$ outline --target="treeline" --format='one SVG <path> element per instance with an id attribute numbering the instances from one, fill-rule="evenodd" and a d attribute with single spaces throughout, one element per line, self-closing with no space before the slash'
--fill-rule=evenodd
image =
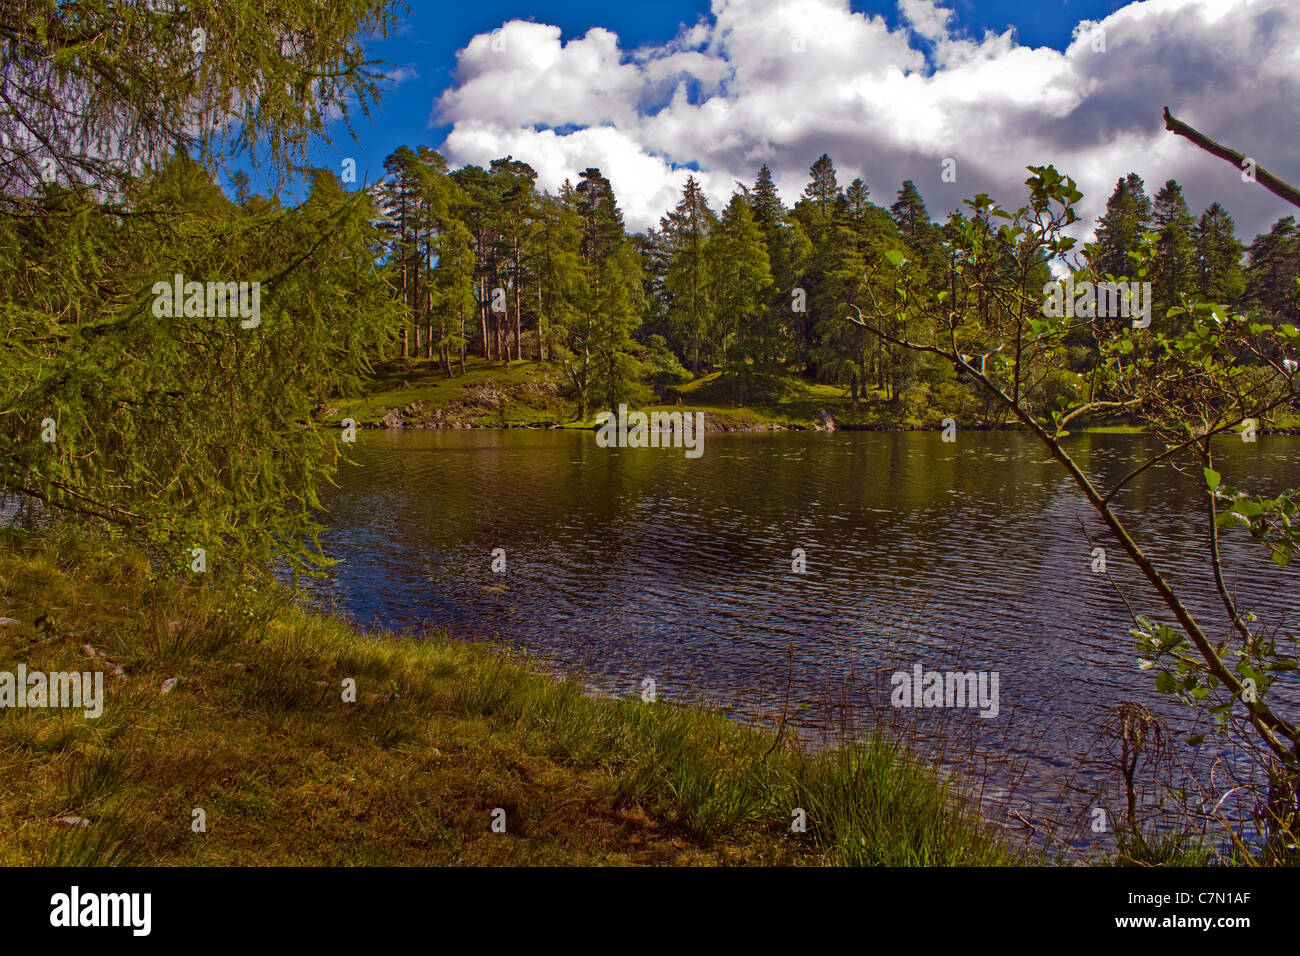
<path id="1" fill-rule="evenodd" d="M 914 182 L 905 181 L 887 208 L 874 203 L 862 178 L 842 187 L 830 156 L 823 155 L 811 166 L 809 182 L 792 207 L 784 203 L 765 164 L 752 185 L 740 185 L 721 210 L 713 210 L 693 175 L 688 177 L 679 202 L 645 235 L 628 235 L 612 186 L 598 168 L 588 168 L 554 194 L 538 189 L 534 169 L 512 157 L 450 171 L 437 151 L 401 147 L 385 161 L 386 176 L 372 191 L 388 246 L 384 267 L 406 308 L 407 321 L 393 350 L 401 356 L 439 358 L 449 376 L 463 370 L 468 354 L 502 362 L 525 359 L 554 363 L 566 375 L 579 415 L 623 401 L 647 401 L 655 390 L 719 369 L 733 374 L 738 397 L 772 400 L 773 375 L 795 373 L 816 381 L 843 384 L 855 404 L 871 390 L 912 410 L 934 399 L 974 399 L 974 391 L 953 380 L 951 371 L 888 345 L 871 331 L 845 321 L 849 307 L 887 289 L 886 255 L 902 250 L 940 288 L 951 279 L 950 239 L 965 214 L 955 211 L 944 224 L 934 223 Z M 1139 175 L 1119 179 L 1082 260 L 1100 274 L 1130 275 L 1133 255 L 1142 243 L 1154 243 L 1153 314 L 1162 318 L 1184 292 L 1255 312 L 1265 322 L 1297 322 L 1294 276 L 1300 271 L 1300 227 L 1288 216 L 1246 247 L 1237 239 L 1233 220 L 1217 201 L 1194 218 L 1176 181 L 1168 180 L 1151 201 Z M 1051 280 L 1046 262 L 1038 278 Z"/>

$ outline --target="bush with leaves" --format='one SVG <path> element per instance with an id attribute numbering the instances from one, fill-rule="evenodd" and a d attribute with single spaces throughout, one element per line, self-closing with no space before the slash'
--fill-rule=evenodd
<path id="1" fill-rule="evenodd" d="M 897 346 L 947 360 L 962 378 L 976 382 L 1009 416 L 1037 436 L 1083 492 L 1097 514 L 1164 603 L 1168 622 L 1136 618 L 1134 632 L 1148 669 L 1157 672 L 1156 688 L 1209 711 L 1223 730 L 1239 732 L 1268 772 L 1271 806 L 1291 809 L 1268 813 L 1269 847 L 1295 845 L 1296 780 L 1300 777 L 1300 725 L 1268 693 L 1276 673 L 1295 670 L 1294 637 L 1275 638 L 1293 622 L 1278 622 L 1267 632 L 1239 610 L 1224 578 L 1218 533 L 1241 525 L 1283 565 L 1295 549 L 1295 490 L 1258 498 L 1225 486 L 1214 466 L 1214 443 L 1294 402 L 1300 393 L 1295 357 L 1300 340 L 1294 326 L 1268 326 L 1187 293 L 1146 328 L 1132 316 L 1109 314 L 1053 315 L 1044 305 L 1052 284 L 1041 281 L 1046 262 L 1069 259 L 1076 240 L 1065 234 L 1081 196 L 1073 181 L 1048 166 L 1030 168 L 1028 205 L 1009 212 L 984 194 L 967 201 L 972 214 L 950 223 L 951 280 L 944 289 L 925 281 L 900 249 L 889 254 L 893 293 L 869 299 L 851 320 Z M 1203 620 L 1194 615 L 1152 556 L 1139 547 L 1130 528 L 1133 519 L 1115 511 L 1116 496 L 1138 475 L 1163 461 L 1195 481 L 1204 499 L 1205 557 L 1224 620 Z M 1094 421 L 1117 415 L 1136 417 L 1164 442 L 1164 451 L 1142 460 L 1108 490 L 1093 483 L 1064 443 L 1070 423 L 1085 416 Z M 1073 258 L 1073 282 L 1128 282 L 1127 276 L 1104 275 Z M 1133 279 L 1141 281 L 1149 269 L 1152 244 L 1148 239 L 1131 254 Z M 1094 358 L 1090 368 L 1073 372 L 1079 341 L 1086 341 Z M 906 338 L 888 331 L 900 326 L 910 329 Z"/>

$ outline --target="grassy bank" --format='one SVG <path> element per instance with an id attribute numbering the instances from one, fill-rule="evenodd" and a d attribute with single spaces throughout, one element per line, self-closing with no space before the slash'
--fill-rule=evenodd
<path id="1" fill-rule="evenodd" d="M 302 611 L 279 590 L 182 584 L 153 577 L 139 554 L 114 544 L 63 538 L 0 535 L 0 618 L 0 671 L 105 671 L 106 704 L 97 719 L 69 709 L 0 709 L 0 864 L 817 864 L 1007 864 L 1020 859 L 923 767 L 884 739 L 814 758 L 775 744 L 772 736 L 711 713 L 670 704 L 591 698 L 577 684 L 542 675 L 502 648 L 428 636 L 362 635 L 337 618 Z M 807 833 L 789 832 L 795 807 L 807 811 Z M 505 809 L 506 833 L 490 829 L 495 808 Z M 348 678 L 356 681 L 356 702 L 341 699 Z M 195 808 L 204 811 L 206 832 L 194 832 Z"/>
<path id="2" fill-rule="evenodd" d="M 364 395 L 335 400 L 326 411 L 331 422 L 350 417 L 363 426 L 444 427 L 594 427 L 594 413 L 584 420 L 576 420 L 573 403 L 565 395 L 565 385 L 559 366 L 528 361 L 507 364 L 470 357 L 464 376 L 457 369 L 451 378 L 437 360 L 395 359 L 378 365 Z M 768 376 L 744 389 L 731 377 L 714 372 L 667 391 L 665 404 L 643 408 L 705 413 L 710 430 L 809 429 L 823 427 L 823 411 L 842 424 L 872 426 L 921 423 L 896 421 L 892 409 L 880 394 L 868 394 L 855 406 L 844 387 L 806 382 L 793 375 Z"/>
<path id="3" fill-rule="evenodd" d="M 471 356 L 464 373 L 449 377 L 438 360 L 396 359 L 378 365 L 363 395 L 334 400 L 324 411 L 326 419 L 336 424 L 348 417 L 365 427 L 463 428 L 468 427 L 594 427 L 594 413 L 585 420 L 577 420 L 559 366 L 532 361 L 490 362 Z M 855 404 L 844 386 L 805 381 L 794 375 L 766 375 L 742 384 L 735 376 L 714 372 L 666 390 L 666 402 L 639 410 L 703 412 L 708 430 L 823 429 L 828 414 L 839 428 L 895 429 L 940 428 L 945 417 L 955 416 L 963 427 L 971 427 L 970 416 L 946 407 L 924 406 L 905 413 L 879 390 L 866 390 Z M 1093 422 L 1082 420 L 1071 426 L 1075 432 L 1138 433 L 1146 430 L 1140 423 L 1104 419 Z M 1281 409 L 1260 425 L 1260 432 L 1300 434 L 1300 414 Z"/>

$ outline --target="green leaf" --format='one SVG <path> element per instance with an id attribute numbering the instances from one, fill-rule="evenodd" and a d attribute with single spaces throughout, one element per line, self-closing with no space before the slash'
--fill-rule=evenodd
<path id="1" fill-rule="evenodd" d="M 904 260 L 905 256 L 903 252 L 891 249 L 884 252 L 885 256 L 896 269 Z"/>
<path id="2" fill-rule="evenodd" d="M 1208 489 L 1212 491 L 1217 489 L 1221 480 L 1220 474 L 1216 471 L 1206 466 L 1203 470 Z"/>

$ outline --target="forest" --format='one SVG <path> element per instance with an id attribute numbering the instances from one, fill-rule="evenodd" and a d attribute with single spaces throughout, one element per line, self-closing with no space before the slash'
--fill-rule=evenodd
<path id="1" fill-rule="evenodd" d="M 948 283 L 952 238 L 967 215 L 955 211 L 944 223 L 933 222 L 915 182 L 905 180 L 887 207 L 876 204 L 861 177 L 842 187 L 831 157 L 823 154 L 810 167 L 808 184 L 791 207 L 782 199 L 765 164 L 750 187 L 742 185 L 719 212 L 711 208 L 695 176 L 688 175 L 679 202 L 646 234 L 627 235 L 610 182 L 594 167 L 553 195 L 538 189 L 534 169 L 512 157 L 450 171 L 436 151 L 399 149 L 386 160 L 387 176 L 371 189 L 384 238 L 384 266 L 408 316 L 393 349 L 399 356 L 438 358 L 449 376 L 463 372 L 468 354 L 503 362 L 528 359 L 560 366 L 580 419 L 592 409 L 660 399 L 663 388 L 715 370 L 734 378 L 733 395 L 742 400 L 770 400 L 782 374 L 843 386 L 854 404 L 874 389 L 904 417 L 932 407 L 950 412 L 968 411 L 979 391 L 955 381 L 950 369 L 900 349 L 844 319 L 869 289 L 893 283 L 882 267 L 891 251 L 904 250 L 938 289 Z M 1154 315 L 1165 317 L 1184 292 L 1253 312 L 1268 324 L 1295 323 L 1300 317 L 1293 281 L 1300 264 L 1300 230 L 1290 215 L 1243 247 L 1231 216 L 1217 201 L 1195 217 L 1173 179 L 1149 197 L 1141 176 L 1133 172 L 1116 183 L 1094 237 L 1076 265 L 1099 276 L 1126 276 L 1143 241 L 1154 245 L 1150 275 Z M 1068 371 L 1082 372 L 1095 363 L 1096 349 L 1082 333 L 1073 340 Z M 1045 261 L 1033 278 L 1040 287 L 1052 277 Z"/>

